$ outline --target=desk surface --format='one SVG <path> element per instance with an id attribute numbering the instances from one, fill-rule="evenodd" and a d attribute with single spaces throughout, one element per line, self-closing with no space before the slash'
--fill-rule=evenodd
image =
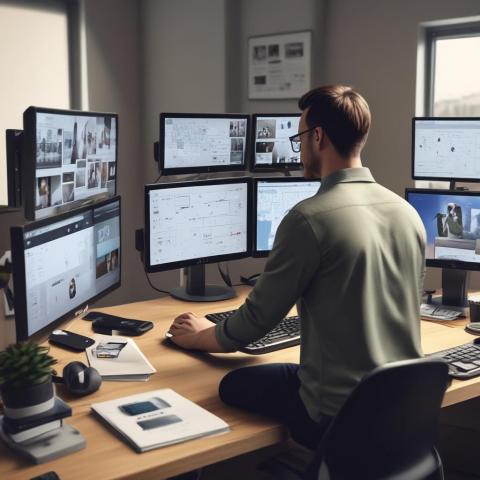
<path id="1" fill-rule="evenodd" d="M 232 309 L 240 305 L 248 289 L 239 288 L 239 297 L 222 302 L 199 304 L 188 303 L 168 298 L 101 309 L 121 316 L 154 321 L 155 328 L 135 341 L 158 371 L 148 382 L 104 382 L 99 391 L 92 395 L 78 399 L 69 396 L 59 387 L 56 392 L 72 406 L 73 416 L 66 421 L 77 428 L 86 439 L 87 447 L 81 451 L 42 465 L 32 466 L 8 450 L 4 445 L 0 445 L 0 478 L 10 480 L 27 479 L 54 469 L 63 480 L 98 478 L 105 480 L 117 478 L 162 479 L 283 441 L 287 436 L 286 430 L 274 421 L 240 411 L 223 405 L 218 397 L 217 390 L 220 379 L 229 371 L 238 367 L 276 361 L 285 362 L 299 362 L 299 348 L 295 347 L 260 356 L 252 356 L 240 353 L 228 354 L 208 354 L 187 352 L 163 343 L 163 336 L 174 317 L 180 313 L 190 311 L 200 315 Z M 138 454 L 90 415 L 90 404 L 159 388 L 171 388 L 222 418 L 230 425 L 232 431 L 227 434 L 199 439 Z M 467 321 L 459 321 L 446 325 L 422 320 L 422 342 L 425 354 L 473 340 L 472 336 L 463 331 L 462 325 Z M 454 381 L 445 396 L 444 406 L 460 402 L 480 395 L 480 378 L 463 381 Z M 75 354 L 52 346 L 51 353 L 59 360 L 58 371 L 71 360 L 87 361 L 84 353 Z M 69 324 L 69 329 L 87 335 L 93 335 L 89 322 L 79 319 Z"/>

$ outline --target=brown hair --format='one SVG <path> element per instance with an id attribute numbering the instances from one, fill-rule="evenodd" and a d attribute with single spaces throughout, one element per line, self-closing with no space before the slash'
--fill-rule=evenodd
<path id="1" fill-rule="evenodd" d="M 363 97 L 348 86 L 338 85 L 329 85 L 312 89 L 301 97 L 298 103 L 300 110 L 309 109 L 306 116 L 307 127 L 322 127 L 337 151 L 343 157 L 347 157 L 361 150 L 367 138 L 371 121 L 371 114 L 367 103 Z"/>

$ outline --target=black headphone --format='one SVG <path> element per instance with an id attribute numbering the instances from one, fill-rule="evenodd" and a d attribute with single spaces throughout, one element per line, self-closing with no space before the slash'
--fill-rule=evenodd
<path id="1" fill-rule="evenodd" d="M 63 377 L 53 376 L 53 382 L 56 383 L 63 384 L 68 392 L 77 396 L 84 396 L 92 393 L 98 390 L 102 382 L 102 379 L 98 371 L 94 367 L 89 367 L 81 362 L 75 361 L 67 364 L 63 370 Z"/>

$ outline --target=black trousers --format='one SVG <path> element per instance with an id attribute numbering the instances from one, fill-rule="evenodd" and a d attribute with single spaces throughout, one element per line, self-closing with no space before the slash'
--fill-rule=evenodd
<path id="1" fill-rule="evenodd" d="M 328 416 L 322 417 L 319 423 L 312 420 L 307 411 L 299 394 L 300 382 L 297 375 L 299 366 L 296 364 L 280 363 L 241 368 L 227 374 L 222 380 L 219 387 L 219 396 L 226 404 L 259 414 L 275 418 L 287 426 L 293 439 L 302 445 L 312 450 L 316 449 L 332 418 Z"/>

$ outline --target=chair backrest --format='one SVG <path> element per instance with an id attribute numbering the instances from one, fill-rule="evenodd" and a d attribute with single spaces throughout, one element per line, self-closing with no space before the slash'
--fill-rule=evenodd
<path id="1" fill-rule="evenodd" d="M 328 469 L 331 479 L 362 479 L 405 478 L 402 473 L 430 469 L 432 460 L 438 424 L 438 418 L 443 397 L 448 384 L 448 367 L 443 360 L 436 358 L 423 358 L 390 363 L 375 369 L 364 377 L 351 394 L 342 408 L 332 422 L 322 441 L 321 452 L 322 458 Z M 420 474 L 414 478 L 423 478 Z"/>

